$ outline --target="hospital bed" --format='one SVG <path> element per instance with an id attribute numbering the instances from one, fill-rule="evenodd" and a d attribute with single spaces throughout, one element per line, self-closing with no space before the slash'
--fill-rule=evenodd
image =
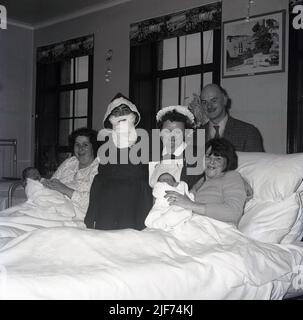
<path id="1" fill-rule="evenodd" d="M 285 155 L 277 155 L 262 153 L 239 153 L 239 171 L 251 185 L 254 191 L 254 198 L 247 203 L 244 214 L 237 229 L 228 224 L 205 217 L 198 216 L 175 234 L 155 229 L 104 231 L 67 227 L 44 228 L 25 233 L 0 245 L 0 260 L 5 274 L 0 281 L 0 298 L 11 299 L 146 299 L 154 300 L 171 299 L 275 299 L 292 298 L 303 294 L 303 246 L 299 243 L 303 235 L 302 185 L 303 171 L 303 154 Z M 8 236 L 9 231 L 0 226 L 0 234 Z"/>

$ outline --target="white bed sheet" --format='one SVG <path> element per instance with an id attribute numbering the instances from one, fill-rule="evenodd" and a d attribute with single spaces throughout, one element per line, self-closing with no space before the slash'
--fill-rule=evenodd
<path id="1" fill-rule="evenodd" d="M 42 229 L 27 233 L 10 241 L 0 249 L 0 262 L 3 271 L 0 286 L 0 297 L 4 299 L 212 299 L 282 299 L 288 290 L 293 288 L 294 281 L 298 275 L 298 266 L 302 265 L 303 247 L 296 245 L 279 245 L 262 243 L 248 238 L 232 226 L 206 217 L 196 216 L 186 225 L 172 233 L 147 228 L 141 232 L 129 229 L 117 231 L 82 230 L 73 228 L 61 227 Z"/>

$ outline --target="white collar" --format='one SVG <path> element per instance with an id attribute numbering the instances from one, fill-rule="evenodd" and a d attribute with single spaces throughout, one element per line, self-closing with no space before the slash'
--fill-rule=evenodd
<path id="1" fill-rule="evenodd" d="M 173 153 L 173 155 L 177 156 L 177 157 L 181 155 L 185 149 L 186 149 L 187 145 L 185 142 L 181 142 L 183 143 L 181 144 L 177 147 Z M 167 151 L 166 147 L 164 147 L 162 152 L 162 156 L 164 156 L 170 153 L 167 152 Z"/>

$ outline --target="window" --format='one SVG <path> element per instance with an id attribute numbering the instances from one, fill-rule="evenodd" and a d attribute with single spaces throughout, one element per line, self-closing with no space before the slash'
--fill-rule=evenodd
<path id="1" fill-rule="evenodd" d="M 58 144 L 60 147 L 64 147 L 68 146 L 68 137 L 71 132 L 78 128 L 88 126 L 89 111 L 89 84 L 88 80 L 89 68 L 89 56 L 78 57 L 70 59 L 61 63 L 60 70 L 60 84 L 58 89 L 60 93 L 59 104 L 59 121 Z"/>
<path id="2" fill-rule="evenodd" d="M 140 108 L 142 115 L 141 126 L 146 129 L 151 129 L 156 127 L 156 114 L 159 109 L 165 106 L 172 105 L 188 105 L 191 101 L 193 97 L 193 93 L 200 94 L 202 88 L 207 84 L 214 83 L 220 84 L 221 30 L 215 29 L 166 39 L 137 46 L 131 47 L 130 82 L 130 97 Z"/>
<path id="3" fill-rule="evenodd" d="M 37 57 L 37 81 L 36 116 L 36 141 L 35 164 L 40 171 L 42 175 L 47 177 L 51 176 L 61 162 L 71 155 L 72 150 L 69 146 L 68 138 L 71 132 L 80 127 L 92 127 L 92 108 L 93 86 L 93 36 L 86 36 L 78 39 L 69 40 L 63 43 L 52 45 L 46 47 L 38 48 Z"/>
<path id="4" fill-rule="evenodd" d="M 174 38 L 164 40 L 158 43 L 158 59 L 156 75 L 158 90 L 158 105 L 161 107 L 169 105 L 188 105 L 193 97 L 193 93 L 200 93 L 202 87 L 207 84 L 213 82 L 213 76 L 214 72 L 218 71 L 213 63 L 214 59 L 214 29 L 209 31 L 201 32 Z"/>
<path id="5" fill-rule="evenodd" d="M 210 83 L 220 84 L 221 38 L 222 12 L 222 1 L 216 2 L 154 18 L 130 24 L 130 97 L 140 110 L 141 114 L 140 126 L 147 130 L 156 128 L 156 113 L 161 107 L 169 105 L 182 104 L 188 105 L 191 101 L 194 93 L 200 94 L 202 87 Z"/>

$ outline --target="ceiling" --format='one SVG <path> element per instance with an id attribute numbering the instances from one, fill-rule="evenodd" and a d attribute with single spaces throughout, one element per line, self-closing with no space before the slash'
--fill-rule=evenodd
<path id="1" fill-rule="evenodd" d="M 7 12 L 8 20 L 14 21 L 35 27 L 50 24 L 62 20 L 92 12 L 122 3 L 131 0 L 1 0 L 1 5 L 6 6 Z"/>

